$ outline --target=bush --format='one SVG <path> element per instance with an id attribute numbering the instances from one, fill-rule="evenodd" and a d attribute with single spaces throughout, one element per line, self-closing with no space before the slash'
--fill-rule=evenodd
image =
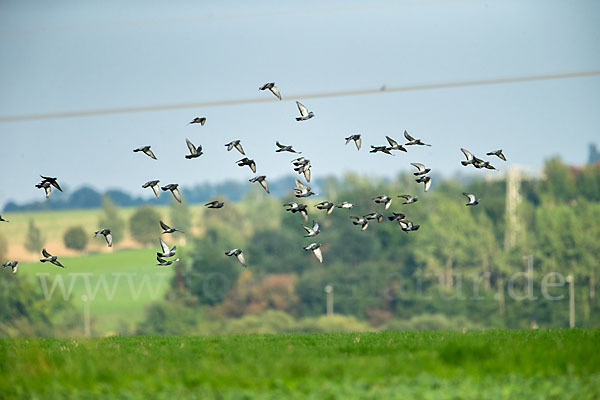
<path id="1" fill-rule="evenodd" d="M 145 207 L 138 208 L 131 217 L 129 222 L 131 234 L 134 240 L 135 240 L 141 244 L 145 245 L 154 243 L 160 235 L 159 224 L 160 216 L 156 210 L 149 206 L 143 206 Z"/>
<path id="2" fill-rule="evenodd" d="M 0 263 L 4 263 L 7 259 L 8 255 L 8 246 L 7 241 L 4 236 L 0 234 Z"/>
<path id="3" fill-rule="evenodd" d="M 40 252 L 44 244 L 45 240 L 42 235 L 39 229 L 35 225 L 32 218 L 29 222 L 28 232 L 27 233 L 25 245 L 26 249 L 31 252 L 34 253 Z"/>
<path id="4" fill-rule="evenodd" d="M 125 237 L 126 222 L 120 215 L 118 207 L 114 204 L 109 196 L 104 196 L 102 203 L 102 210 L 103 212 L 99 220 L 99 228 L 107 228 L 111 229 L 111 234 L 113 238 L 113 244 L 119 243 Z"/>
<path id="5" fill-rule="evenodd" d="M 68 229 L 65 233 L 63 237 L 64 243 L 67 248 L 80 251 L 84 250 L 87 244 L 89 236 L 83 228 L 79 226 L 75 226 Z"/>

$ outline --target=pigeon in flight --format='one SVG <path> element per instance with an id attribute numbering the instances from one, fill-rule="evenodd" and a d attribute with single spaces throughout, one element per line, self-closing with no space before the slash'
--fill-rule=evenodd
<path id="1" fill-rule="evenodd" d="M 241 167 L 245 166 L 249 166 L 253 173 L 256 173 L 256 165 L 255 161 L 246 157 L 237 161 L 236 160 L 237 165 Z"/>
<path id="2" fill-rule="evenodd" d="M 306 185 L 303 183 L 298 179 L 295 180 L 297 186 L 292 189 L 295 191 L 295 196 L 298 198 L 305 197 L 309 197 L 316 194 L 317 193 L 312 192 L 311 187 Z"/>
<path id="3" fill-rule="evenodd" d="M 107 243 L 108 247 L 112 247 L 112 243 L 113 239 L 112 237 L 111 230 L 109 229 L 102 229 L 100 230 L 95 232 L 94 238 L 95 236 L 96 238 L 98 234 L 100 234 L 104 236 Z"/>
<path id="4" fill-rule="evenodd" d="M 282 99 L 279 89 L 276 87 L 274 82 L 270 82 L 265 84 L 261 87 L 258 89 L 263 91 L 268 89 L 269 90 L 280 100 Z"/>
<path id="5" fill-rule="evenodd" d="M 391 150 L 391 148 L 386 146 L 375 146 L 371 145 L 371 148 L 370 153 L 374 153 L 381 152 L 385 153 L 389 155 L 393 155 L 390 150 Z"/>
<path id="6" fill-rule="evenodd" d="M 423 164 L 419 163 L 412 163 L 410 164 L 418 169 L 418 171 L 413 173 L 415 176 L 424 175 L 431 171 L 431 169 L 430 168 L 426 168 Z"/>
<path id="7" fill-rule="evenodd" d="M 157 256 L 166 258 L 174 256 L 176 253 L 176 246 L 173 246 L 170 250 L 168 245 L 161 239 L 159 239 L 161 248 L 163 253 L 157 252 Z"/>
<path id="8" fill-rule="evenodd" d="M 46 181 L 47 182 L 42 182 L 38 184 L 35 185 L 36 188 L 43 188 L 45 191 L 45 196 L 47 200 L 50 196 L 51 190 L 51 185 L 50 183 Z"/>
<path id="9" fill-rule="evenodd" d="M 390 150 L 398 150 L 402 151 L 407 152 L 406 148 L 405 148 L 394 140 L 388 136 L 385 137 L 390 145 Z"/>
<path id="10" fill-rule="evenodd" d="M 406 216 L 405 214 L 401 213 L 393 212 L 391 216 L 388 216 L 388 219 L 391 221 L 395 221 L 404 220 Z"/>
<path id="11" fill-rule="evenodd" d="M 465 162 L 465 160 L 461 161 L 462 166 L 466 166 L 470 164 L 474 164 L 475 162 L 475 158 L 473 154 L 467 150 L 463 148 L 460 148 L 460 149 L 463 153 L 467 159 Z"/>
<path id="12" fill-rule="evenodd" d="M 312 251 L 312 252 L 319 262 L 321 263 L 323 262 L 323 258 L 322 253 L 320 247 L 321 247 L 321 243 L 311 243 L 311 244 L 305 247 L 304 248 L 305 251 Z"/>
<path id="13" fill-rule="evenodd" d="M 11 222 L 5 219 L 0 215 L 0 222 Z"/>
<path id="14" fill-rule="evenodd" d="M 224 202 L 220 202 L 216 200 L 210 202 L 205 204 L 208 208 L 214 209 L 218 209 L 223 207 L 224 206 Z"/>
<path id="15" fill-rule="evenodd" d="M 302 153 L 300 152 L 295 151 L 291 145 L 286 146 L 281 144 L 277 141 L 276 142 L 276 146 L 279 148 L 275 151 L 278 152 L 288 152 L 300 154 Z"/>
<path id="16" fill-rule="evenodd" d="M 264 175 L 260 175 L 262 176 L 258 176 L 251 179 L 248 181 L 253 183 L 257 182 L 263 187 L 266 192 L 266 193 L 270 193 L 266 179 L 266 176 Z"/>
<path id="17" fill-rule="evenodd" d="M 353 208 L 353 204 L 345 201 L 337 205 L 337 209 L 338 208 L 350 209 Z"/>
<path id="18" fill-rule="evenodd" d="M 293 202 L 289 203 L 284 204 L 284 208 L 285 206 L 287 211 L 294 213 L 299 212 L 300 214 L 303 218 L 306 223 L 308 220 L 308 215 L 307 206 L 304 204 Z"/>
<path id="19" fill-rule="evenodd" d="M 241 144 L 241 141 L 239 140 L 234 140 L 224 145 L 227 147 L 227 151 L 231 151 L 234 148 L 239 151 L 242 155 L 245 155 L 245 153 Z"/>
<path id="20" fill-rule="evenodd" d="M 404 133 L 404 137 L 409 141 L 404 145 L 419 145 L 430 146 L 432 145 L 424 143 L 419 139 L 417 139 L 413 138 L 405 129 Z"/>
<path id="21" fill-rule="evenodd" d="M 2 265 L 4 267 L 2 268 L 11 267 L 13 275 L 14 274 L 16 274 L 18 267 L 19 262 L 17 261 L 8 261 Z"/>
<path id="22" fill-rule="evenodd" d="M 160 188 L 164 191 L 170 190 L 175 199 L 180 203 L 182 202 L 181 194 L 178 188 L 178 184 L 169 184 Z"/>
<path id="23" fill-rule="evenodd" d="M 225 252 L 225 255 L 230 256 L 235 256 L 242 266 L 247 267 L 247 265 L 242 250 L 237 248 L 229 251 Z"/>
<path id="24" fill-rule="evenodd" d="M 166 260 L 162 258 L 159 256 L 157 256 L 158 266 L 168 266 L 176 262 L 180 261 L 180 259 L 178 258 L 171 260 Z"/>
<path id="25" fill-rule="evenodd" d="M 188 124 L 201 124 L 201 126 L 204 126 L 206 122 L 206 118 L 204 117 L 196 117 Z"/>
<path id="26" fill-rule="evenodd" d="M 382 222 L 384 217 L 383 215 L 379 213 L 374 212 L 363 216 L 365 219 L 370 220 L 377 220 L 379 224 L 380 223 Z"/>
<path id="27" fill-rule="evenodd" d="M 49 183 L 57 189 L 62 192 L 63 191 L 57 181 L 57 178 L 53 177 L 49 177 L 40 175 L 41 179 L 42 177 L 42 181 L 41 183 L 47 182 Z"/>
<path id="28" fill-rule="evenodd" d="M 42 249 L 42 255 L 45 257 L 42 259 L 40 259 L 40 262 L 45 263 L 45 262 L 49 262 L 53 264 L 62 268 L 66 268 L 58 261 L 58 257 L 52 255 L 44 249 Z"/>
<path id="29" fill-rule="evenodd" d="M 158 160 L 153 152 L 152 153 L 151 146 L 147 145 L 149 146 L 144 146 L 134 149 L 133 152 L 142 152 L 148 156 L 155 160 Z"/>
<path id="30" fill-rule="evenodd" d="M 172 228 L 166 224 L 161 220 L 159 222 L 161 227 L 163 230 L 162 234 L 168 234 L 176 232 L 184 233 L 184 232 L 174 228 Z"/>
<path id="31" fill-rule="evenodd" d="M 361 231 L 363 231 L 367 229 L 368 225 L 368 220 L 364 217 L 354 216 L 350 216 L 351 219 L 355 219 L 355 221 L 352 221 L 354 225 L 361 225 Z"/>
<path id="32" fill-rule="evenodd" d="M 423 176 L 419 176 L 416 180 L 417 183 L 424 183 L 424 191 L 426 192 L 428 191 L 431 184 L 431 179 L 429 176 L 421 175 Z"/>
<path id="33" fill-rule="evenodd" d="M 506 161 L 506 158 L 501 149 L 499 150 L 498 150 L 486 153 L 486 155 L 491 156 L 496 156 L 501 159 L 501 160 Z"/>
<path id="34" fill-rule="evenodd" d="M 418 201 L 418 197 L 417 196 L 413 196 L 406 194 L 402 195 L 397 196 L 400 198 L 404 198 L 406 200 L 401 204 L 410 204 L 414 203 Z"/>
<path id="35" fill-rule="evenodd" d="M 199 157 L 203 154 L 202 150 L 202 146 L 200 145 L 197 147 L 190 141 L 186 138 L 186 143 L 188 148 L 190 152 L 190 154 L 185 156 L 186 159 L 191 159 Z"/>
<path id="36" fill-rule="evenodd" d="M 480 169 L 484 168 L 492 170 L 496 170 L 496 168 L 492 165 L 491 165 L 489 161 L 485 161 L 475 158 L 475 161 L 473 165 L 476 167 L 474 168 Z"/>
<path id="37" fill-rule="evenodd" d="M 325 214 L 330 215 L 333 211 L 335 207 L 335 204 L 331 202 L 327 201 L 323 201 L 315 205 L 316 208 L 322 210 L 327 210 Z"/>
<path id="38" fill-rule="evenodd" d="M 345 138 L 346 142 L 345 144 L 347 145 L 350 141 L 354 141 L 354 142 L 356 146 L 357 150 L 360 150 L 362 143 L 361 135 L 359 134 L 355 134 Z"/>
<path id="39" fill-rule="evenodd" d="M 308 183 L 309 181 L 310 183 L 311 175 L 311 163 L 309 159 L 305 159 L 303 156 L 292 161 L 293 165 L 295 166 L 294 171 L 295 171 L 300 174 L 303 174 Z"/>
<path id="40" fill-rule="evenodd" d="M 307 108 L 301 103 L 297 101 L 296 102 L 297 106 L 301 115 L 300 117 L 296 117 L 296 121 L 304 121 L 310 119 L 314 117 L 314 113 L 311 111 L 309 112 Z"/>
<path id="41" fill-rule="evenodd" d="M 469 206 L 474 206 L 478 204 L 479 204 L 480 199 L 476 198 L 474 194 L 463 192 L 463 195 L 467 197 L 468 199 L 468 203 L 464 205 Z"/>
<path id="42" fill-rule="evenodd" d="M 399 219 L 398 222 L 402 230 L 407 233 L 411 231 L 415 231 L 419 229 L 421 225 L 415 225 L 410 221 L 403 219 Z"/>
<path id="43" fill-rule="evenodd" d="M 320 227 L 318 223 L 313 220 L 313 226 L 311 227 L 303 225 L 301 226 L 306 230 L 307 234 L 303 236 L 305 237 L 313 237 L 319 234 L 320 232 Z"/>
<path id="44" fill-rule="evenodd" d="M 392 202 L 392 198 L 386 195 L 382 195 L 371 199 L 376 203 L 385 205 L 384 208 L 386 211 L 390 207 Z"/>
<path id="45" fill-rule="evenodd" d="M 147 182 L 142 185 L 142 188 L 146 188 L 151 187 L 157 199 L 158 198 L 160 197 L 160 188 L 158 184 L 161 181 L 157 180 L 153 180 Z"/>

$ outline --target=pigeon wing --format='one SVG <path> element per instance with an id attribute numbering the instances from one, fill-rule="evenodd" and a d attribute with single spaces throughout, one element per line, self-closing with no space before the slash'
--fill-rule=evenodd
<path id="1" fill-rule="evenodd" d="M 405 129 L 404 133 L 404 137 L 409 141 L 413 141 L 415 140 Z"/>
<path id="2" fill-rule="evenodd" d="M 313 253 L 320 263 L 324 262 L 323 261 L 323 258 L 322 253 L 320 248 L 317 248 L 312 250 Z"/>
<path id="3" fill-rule="evenodd" d="M 142 152 L 146 153 L 145 154 L 152 158 L 156 160 L 157 159 L 155 155 L 150 148 L 148 148 Z"/>
<path id="4" fill-rule="evenodd" d="M 178 188 L 174 188 L 172 191 L 172 193 L 175 199 L 180 203 L 182 202 L 181 196 L 180 192 Z"/>
<path id="5" fill-rule="evenodd" d="M 428 191 L 431 184 L 431 179 L 429 179 L 425 181 L 424 186 L 424 191 L 426 192 Z"/>
<path id="6" fill-rule="evenodd" d="M 191 154 L 191 155 L 195 155 L 197 152 L 196 146 L 192 143 L 186 137 L 186 143 L 189 150 Z"/>
<path id="7" fill-rule="evenodd" d="M 44 186 L 45 192 L 46 199 L 47 198 L 49 198 L 51 191 L 51 186 L 47 185 L 49 186 Z"/>
<path id="8" fill-rule="evenodd" d="M 280 101 L 282 98 L 279 89 L 274 85 L 269 89 Z"/>
<path id="9" fill-rule="evenodd" d="M 279 149 L 284 149 L 286 146 L 287 148 L 287 146 L 280 144 L 277 140 L 276 143 L 277 147 L 281 148 Z"/>
<path id="10" fill-rule="evenodd" d="M 463 195 L 467 197 L 469 201 L 469 203 L 473 203 L 475 201 L 475 197 L 474 195 L 469 193 L 463 192 Z"/>
<path id="11" fill-rule="evenodd" d="M 423 164 L 419 163 L 411 163 L 411 165 L 417 168 L 419 172 L 423 172 L 425 170 L 425 166 Z"/>
<path id="12" fill-rule="evenodd" d="M 240 253 L 236 255 L 236 257 L 242 266 L 247 267 L 247 265 L 244 256 L 242 252 L 240 252 Z"/>
<path id="13" fill-rule="evenodd" d="M 160 197 L 160 190 L 158 186 L 159 185 L 152 185 L 151 187 L 157 199 L 158 198 Z"/>
<path id="14" fill-rule="evenodd" d="M 112 233 L 111 235 L 110 233 L 106 235 L 105 238 L 108 245 L 108 247 L 112 247 L 113 238 L 112 237 Z"/>
<path id="15" fill-rule="evenodd" d="M 253 173 L 256 173 L 256 165 L 254 161 L 252 161 L 249 165 L 249 166 Z"/>
<path id="16" fill-rule="evenodd" d="M 236 149 L 243 155 L 245 155 L 245 153 L 242 146 L 240 142 L 238 142 L 235 146 Z"/>
<path id="17" fill-rule="evenodd" d="M 52 257 L 52 256 L 45 248 L 43 249 L 42 250 L 42 255 L 47 258 Z"/>
<path id="18" fill-rule="evenodd" d="M 387 140 L 390 145 L 390 146 L 394 147 L 398 146 L 398 143 L 393 139 L 388 136 L 386 136 L 386 138 Z"/>
<path id="19" fill-rule="evenodd" d="M 162 221 L 159 221 L 160 225 L 163 230 L 168 230 L 171 228 Z"/>
<path id="20" fill-rule="evenodd" d="M 466 157 L 467 159 L 467 161 L 469 161 L 473 160 L 474 157 L 472 153 L 471 153 L 467 150 L 463 148 L 460 149 Z"/>
<path id="21" fill-rule="evenodd" d="M 309 169 L 305 169 L 303 172 L 304 176 L 308 183 L 309 181 L 310 183 L 311 177 L 311 170 Z"/>
<path id="22" fill-rule="evenodd" d="M 264 188 L 267 193 L 270 193 L 266 179 L 263 179 L 259 181 L 259 182 L 263 188 Z"/>
<path id="23" fill-rule="evenodd" d="M 362 140 L 360 136 L 359 138 L 355 140 L 355 144 L 357 148 L 357 150 L 360 150 L 362 144 Z"/>
<path id="24" fill-rule="evenodd" d="M 300 112 L 301 116 L 305 117 L 308 116 L 308 109 L 301 103 L 297 101 L 296 102 L 297 106 Z"/>
<path id="25" fill-rule="evenodd" d="M 160 244 L 162 249 L 162 253 L 165 254 L 169 252 L 170 250 L 168 245 L 161 239 L 158 240 L 160 240 Z"/>

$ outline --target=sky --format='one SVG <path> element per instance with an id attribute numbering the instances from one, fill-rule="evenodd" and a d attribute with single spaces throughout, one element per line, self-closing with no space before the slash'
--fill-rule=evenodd
<path id="1" fill-rule="evenodd" d="M 600 1 L 513 0 L 483 1 L 307 1 L 299 2 L 261 1 L 180 2 L 120 1 L 0 1 L 0 118 L 31 114 L 269 97 L 273 102 L 80 117 L 0 122 L 0 142 L 2 153 L 0 207 L 10 200 L 22 202 L 43 198 L 43 193 L 34 187 L 40 174 L 54 176 L 73 189 L 86 184 L 101 190 L 118 187 L 135 195 L 151 196 L 140 184 L 152 179 L 188 186 L 206 182 L 251 179 L 251 171 L 234 165 L 240 154 L 228 153 L 223 144 L 240 138 L 248 155 L 256 160 L 259 173 L 274 178 L 290 174 L 292 155 L 274 153 L 276 140 L 291 145 L 312 160 L 313 177 L 340 176 L 350 171 L 371 176 L 392 176 L 413 169 L 409 162 L 421 162 L 446 177 L 462 171 L 460 146 L 479 154 L 502 148 L 509 160 L 501 169 L 512 163 L 537 172 L 549 156 L 559 155 L 570 164 L 585 164 L 589 142 L 600 143 L 600 76 L 493 85 L 372 94 L 356 96 L 302 99 L 302 94 L 471 80 L 600 70 Z M 433 145 L 393 156 L 367 153 L 369 145 L 386 145 L 385 134 L 400 140 L 405 129 Z M 205 156 L 186 161 L 185 137 L 204 148 Z M 298 99 L 317 115 L 309 121 L 296 122 Z M 257 87 L 274 80 L 285 98 L 282 102 Z M 363 134 L 363 150 L 344 145 L 344 137 L 354 133 Z M 158 157 L 157 162 L 131 149 L 150 144 Z M 207 116 L 206 126 L 187 125 L 196 116 Z"/>

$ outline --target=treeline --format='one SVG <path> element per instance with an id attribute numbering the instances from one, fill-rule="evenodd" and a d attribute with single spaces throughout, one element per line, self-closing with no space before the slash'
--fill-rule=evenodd
<path id="1" fill-rule="evenodd" d="M 566 327 L 569 321 L 568 283 L 566 282 L 570 274 L 576 287 L 576 321 L 578 326 L 600 326 L 599 306 L 596 294 L 600 255 L 600 164 L 577 168 L 566 165 L 557 157 L 546 162 L 542 179 L 521 178 L 516 214 L 518 226 L 509 226 L 506 212 L 506 181 L 477 179 L 465 185 L 452 180 L 441 181 L 428 194 L 415 184 L 411 174 L 402 174 L 390 182 L 348 174 L 344 179 L 331 178 L 321 182 L 324 198 L 333 202 L 352 201 L 354 208 L 348 211 L 337 208 L 330 217 L 313 207 L 317 200 L 301 201 L 309 205 L 309 220 L 315 219 L 322 225 L 322 233 L 315 240 L 321 243 L 325 261 L 320 265 L 310 253 L 302 250 L 311 240 L 305 238 L 300 215 L 285 212 L 281 204 L 298 200 L 290 196 L 281 200 L 255 193 L 224 212 L 207 213 L 201 222 L 205 233 L 191 241 L 183 252 L 167 300 L 154 306 L 140 332 L 151 333 L 160 324 L 152 319 L 161 313 L 155 308 L 168 307 L 171 320 L 183 315 L 203 315 L 183 310 L 207 310 L 211 318 L 245 318 L 248 315 L 260 316 L 273 309 L 296 318 L 317 317 L 325 312 L 326 294 L 323 287 L 332 285 L 334 289 L 334 312 L 351 316 L 379 328 L 409 328 L 427 320 L 430 328 L 455 326 L 458 320 L 464 327 Z M 416 232 L 404 233 L 396 223 L 372 221 L 365 232 L 350 223 L 349 215 L 363 215 L 376 210 L 387 215 L 393 211 L 405 213 L 409 219 L 422 227 Z M 163 333 L 197 333 L 199 317 L 171 324 L 174 328 Z M 238 247 L 243 249 L 249 266 L 246 271 L 234 260 L 224 256 L 224 251 Z M 371 198 L 382 193 L 395 197 L 389 212 L 384 212 Z M 419 202 L 403 207 L 395 196 L 404 193 L 419 194 Z M 475 207 L 466 207 L 462 191 L 474 193 L 483 200 Z M 504 244 L 507 232 L 514 228 L 516 240 L 511 244 Z"/>

